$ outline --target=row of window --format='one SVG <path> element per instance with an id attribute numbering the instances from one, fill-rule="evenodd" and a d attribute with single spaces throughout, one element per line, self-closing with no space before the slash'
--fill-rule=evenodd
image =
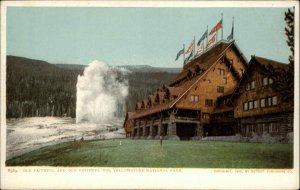
<path id="1" fill-rule="evenodd" d="M 224 87 L 222 86 L 217 86 L 217 92 L 220 93 L 224 93 Z"/>
<path id="2" fill-rule="evenodd" d="M 272 96 L 274 97 L 269 97 L 260 99 L 260 102 L 259 100 L 255 100 L 246 102 L 244 102 L 243 106 L 243 110 L 245 111 L 255 109 L 259 107 L 259 101 L 260 103 L 260 107 L 262 108 L 266 107 L 275 106 L 278 104 L 278 100 L 277 96 Z"/>
<path id="3" fill-rule="evenodd" d="M 190 101 L 194 103 L 200 102 L 199 101 L 199 96 L 197 95 L 191 95 L 190 97 Z M 217 86 L 217 92 L 220 93 L 224 93 L 224 87 L 222 86 Z"/>
<path id="4" fill-rule="evenodd" d="M 199 102 L 199 96 L 195 95 L 194 95 L 189 96 L 191 97 L 191 102 L 195 103 Z"/>
<path id="5" fill-rule="evenodd" d="M 202 118 L 205 119 L 210 119 L 210 114 L 208 113 L 202 113 Z"/>
<path id="6" fill-rule="evenodd" d="M 257 124 L 250 124 L 246 125 L 244 129 L 243 129 L 245 133 L 252 133 L 252 132 L 261 134 L 265 132 L 268 133 L 280 132 L 279 131 L 279 123 L 261 123 Z"/>
<path id="7" fill-rule="evenodd" d="M 218 74 L 222 76 L 225 76 L 225 69 L 218 68 Z"/>
<path id="8" fill-rule="evenodd" d="M 267 86 L 273 84 L 273 79 L 272 79 L 268 77 L 264 77 L 263 79 L 262 77 L 262 84 L 263 86 Z M 255 89 L 256 85 L 256 81 L 254 80 L 252 81 L 247 83 L 246 86 L 246 91 L 250 90 Z"/>
<path id="9" fill-rule="evenodd" d="M 191 102 L 196 103 L 200 102 L 199 101 L 199 96 L 195 95 L 191 95 L 190 98 Z M 211 99 L 205 99 L 205 106 L 208 107 L 212 107 L 213 105 L 213 100 Z"/>
<path id="10" fill-rule="evenodd" d="M 227 84 L 227 78 L 225 76 L 223 79 L 223 84 Z M 206 80 L 208 81 L 206 82 L 211 83 L 211 80 L 209 79 Z"/>

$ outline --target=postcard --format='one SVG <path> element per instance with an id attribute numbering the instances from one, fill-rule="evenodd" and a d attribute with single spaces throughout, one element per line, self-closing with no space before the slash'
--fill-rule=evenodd
<path id="1" fill-rule="evenodd" d="M 1 188 L 6 189 L 299 189 L 299 77 L 299 3 L 292 1 L 231 1 L 185 1 L 3 1 L 1 8 Z"/>

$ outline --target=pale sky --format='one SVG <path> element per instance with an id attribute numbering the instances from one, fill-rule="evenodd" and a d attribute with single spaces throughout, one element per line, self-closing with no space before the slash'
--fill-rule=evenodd
<path id="1" fill-rule="evenodd" d="M 287 63 L 290 52 L 286 43 L 284 13 L 288 8 L 107 8 L 103 7 L 98 8 L 84 7 L 80 8 L 54 7 L 7 7 L 7 55 L 12 55 L 43 60 L 53 63 L 82 64 L 87 64 L 95 60 L 103 61 L 111 65 L 149 65 L 163 67 L 182 67 L 182 59 L 174 61 L 178 51 L 182 48 L 183 44 L 187 47 L 195 35 L 196 41 L 202 36 L 208 24 L 208 31 L 221 19 L 221 13 L 223 13 L 223 35 L 225 39 L 231 33 L 232 19 L 234 15 L 234 40 L 249 61 L 252 54 Z"/>

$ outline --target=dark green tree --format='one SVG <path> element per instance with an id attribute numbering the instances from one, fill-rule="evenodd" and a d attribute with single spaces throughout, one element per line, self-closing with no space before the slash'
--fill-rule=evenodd
<path id="1" fill-rule="evenodd" d="M 286 21 L 285 33 L 287 37 L 287 45 L 288 45 L 290 49 L 292 54 L 289 57 L 289 66 L 287 70 L 276 68 L 275 68 L 271 65 L 267 65 L 266 67 L 266 71 L 270 78 L 272 78 L 275 82 L 273 86 L 273 88 L 276 92 L 280 93 L 283 98 L 283 100 L 287 102 L 290 101 L 294 102 L 294 10 L 288 9 L 286 13 L 285 11 L 285 16 L 284 20 Z"/>
<path id="2" fill-rule="evenodd" d="M 285 19 L 287 26 L 285 28 L 285 33 L 287 37 L 287 45 L 289 46 L 292 53 L 289 57 L 290 66 L 294 67 L 294 8 L 292 12 L 289 8 L 287 12 L 285 12 Z"/>

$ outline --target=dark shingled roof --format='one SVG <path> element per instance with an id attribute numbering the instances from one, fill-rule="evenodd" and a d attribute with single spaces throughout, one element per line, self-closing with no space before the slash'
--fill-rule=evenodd
<path id="1" fill-rule="evenodd" d="M 264 66 L 272 65 L 275 69 L 276 68 L 287 70 L 288 68 L 288 64 L 283 63 L 268 59 L 256 56 L 251 56 L 253 57 L 251 58 L 260 64 Z"/>
<path id="2" fill-rule="evenodd" d="M 182 93 L 183 89 L 179 87 L 167 87 L 167 89 L 170 93 L 171 96 L 178 96 Z"/>
<path id="3" fill-rule="evenodd" d="M 211 67 L 214 64 L 222 57 L 226 49 L 230 47 L 235 42 L 219 42 L 218 44 L 203 54 L 193 60 L 189 63 L 185 65 L 182 72 L 178 74 L 176 78 L 170 83 L 170 87 L 167 87 L 171 93 L 177 96 L 176 98 L 167 102 L 161 104 L 157 104 L 149 108 L 141 110 L 137 110 L 133 118 L 139 118 L 169 109 L 176 105 L 176 104 L 200 79 Z M 187 77 L 189 70 L 194 72 L 197 65 L 205 72 L 200 73 L 194 77 L 188 78 Z M 155 95 L 159 94 L 160 98 L 165 96 L 162 96 L 162 92 L 157 92 Z M 160 86 L 159 90 L 163 89 Z"/>
<path id="4" fill-rule="evenodd" d="M 148 98 L 149 101 L 151 101 L 151 103 L 154 103 L 155 99 L 155 96 L 153 95 L 149 95 Z"/>
<path id="5" fill-rule="evenodd" d="M 197 57 L 190 62 L 185 65 L 182 72 L 178 74 L 174 80 L 170 83 L 170 86 L 172 86 L 179 82 L 186 77 L 187 77 L 189 71 L 194 71 L 198 65 L 200 68 L 201 69 L 206 70 L 211 67 L 211 65 L 215 63 L 215 62 L 219 57 L 220 54 L 224 52 L 225 49 L 229 47 L 232 43 L 221 42 L 214 47 L 198 57 Z"/>

